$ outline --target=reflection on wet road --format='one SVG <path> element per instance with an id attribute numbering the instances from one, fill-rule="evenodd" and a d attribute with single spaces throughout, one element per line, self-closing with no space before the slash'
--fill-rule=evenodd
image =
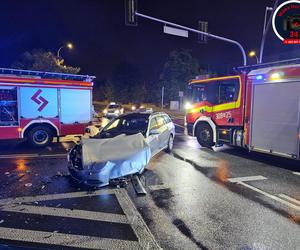
<path id="1" fill-rule="evenodd" d="M 137 195 L 130 182 L 125 189 L 113 187 L 95 190 L 84 187 L 73 181 L 68 174 L 66 156 L 67 151 L 73 144 L 72 140 L 56 143 L 43 150 L 30 149 L 23 143 L 12 145 L 8 144 L 0 145 L 0 183 L 0 243 L 30 248 L 35 247 L 43 248 L 66 249 L 70 247 L 90 248 L 140 249 L 141 247 L 155 249 L 159 246 L 165 249 L 297 249 L 300 245 L 300 189 L 299 162 L 263 155 L 229 147 L 215 148 L 211 150 L 200 148 L 196 140 L 183 134 L 183 129 L 178 126 L 173 154 L 159 153 L 149 164 L 141 179 L 148 193 L 145 197 Z"/>

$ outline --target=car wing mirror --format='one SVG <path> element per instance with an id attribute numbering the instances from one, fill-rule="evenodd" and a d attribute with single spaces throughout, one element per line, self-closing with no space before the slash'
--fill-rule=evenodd
<path id="1" fill-rule="evenodd" d="M 159 134 L 159 133 L 158 129 L 152 129 L 151 131 L 150 129 L 149 135 L 155 135 Z"/>

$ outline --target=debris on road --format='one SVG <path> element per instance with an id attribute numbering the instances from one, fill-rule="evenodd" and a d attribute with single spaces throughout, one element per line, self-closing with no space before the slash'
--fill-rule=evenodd
<path id="1" fill-rule="evenodd" d="M 31 187 L 32 185 L 32 183 L 27 183 L 23 186 L 27 187 Z"/>
<path id="2" fill-rule="evenodd" d="M 132 183 L 135 190 L 137 194 L 141 194 L 146 195 L 147 193 L 147 192 L 141 182 L 138 176 L 136 175 L 135 174 L 132 178 Z"/>

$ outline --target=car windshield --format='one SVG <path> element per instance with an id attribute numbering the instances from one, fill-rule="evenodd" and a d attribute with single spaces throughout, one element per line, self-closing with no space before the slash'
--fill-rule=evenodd
<path id="1" fill-rule="evenodd" d="M 116 136 L 120 134 L 125 134 L 129 135 L 132 134 L 141 133 L 145 136 L 148 127 L 148 123 L 149 115 L 141 115 L 135 116 L 129 115 L 131 116 L 124 116 L 116 119 L 111 122 L 105 127 L 103 129 L 96 137 L 104 138 L 108 138 Z"/>
<path id="2" fill-rule="evenodd" d="M 112 104 L 108 106 L 108 109 L 116 109 L 120 107 L 120 105 L 116 104 Z"/>

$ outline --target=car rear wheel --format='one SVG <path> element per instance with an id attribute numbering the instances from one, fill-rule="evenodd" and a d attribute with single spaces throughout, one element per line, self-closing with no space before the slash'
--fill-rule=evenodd
<path id="1" fill-rule="evenodd" d="M 198 143 L 203 147 L 212 148 L 210 147 L 214 146 L 213 137 L 213 132 L 210 126 L 209 125 L 204 123 L 205 124 L 201 124 L 197 129 L 196 134 Z"/>
<path id="2" fill-rule="evenodd" d="M 166 152 L 170 153 L 172 150 L 173 149 L 174 139 L 172 135 L 170 135 L 168 142 L 167 149 L 166 147 Z"/>
<path id="3" fill-rule="evenodd" d="M 35 147 L 43 147 L 47 146 L 52 142 L 53 138 L 53 134 L 50 128 L 49 128 L 45 126 L 39 126 L 35 127 L 29 131 L 27 139 L 30 144 Z"/>

